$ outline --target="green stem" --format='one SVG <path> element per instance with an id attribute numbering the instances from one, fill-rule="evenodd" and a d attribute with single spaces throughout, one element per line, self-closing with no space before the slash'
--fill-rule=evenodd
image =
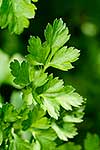
<path id="1" fill-rule="evenodd" d="M 50 53 L 48 58 L 47 59 L 46 63 L 44 67 L 44 71 L 43 69 L 44 73 L 49 66 L 50 68 L 50 63 L 53 56 L 53 54 L 51 48 L 50 49 Z"/>

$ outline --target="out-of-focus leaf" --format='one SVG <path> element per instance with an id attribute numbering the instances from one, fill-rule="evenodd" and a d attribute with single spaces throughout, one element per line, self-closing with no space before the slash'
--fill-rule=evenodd
<path id="1" fill-rule="evenodd" d="M 0 146 L 2 144 L 3 140 L 3 132 L 0 127 Z"/>
<path id="2" fill-rule="evenodd" d="M 9 56 L 5 53 L 0 50 L 0 84 L 4 82 L 8 76 L 9 74 Z M 9 78 L 8 77 L 8 79 L 9 79 Z"/>
<path id="3" fill-rule="evenodd" d="M 10 100 L 12 104 L 13 104 L 16 109 L 20 109 L 22 106 L 23 105 L 22 94 L 21 92 L 13 92 L 11 96 L 11 99 Z"/>
<path id="4" fill-rule="evenodd" d="M 3 28 L 8 27 L 9 31 L 13 33 L 20 34 L 22 31 L 23 33 L 24 28 L 28 28 L 29 24 L 29 20 L 27 19 L 34 18 L 35 14 L 36 7 L 31 1 L 31 0 L 14 0 L 10 1 L 10 0 L 5 1 L 7 0 L 2 0 L 2 3 L 0 5 L 0 24 L 1 28 Z"/>
<path id="5" fill-rule="evenodd" d="M 74 143 L 70 142 L 63 144 L 58 147 L 57 150 L 81 150 L 81 146 L 79 145 L 75 145 Z"/>
<path id="6" fill-rule="evenodd" d="M 84 141 L 84 149 L 87 150 L 99 150 L 100 148 L 100 139 L 98 135 L 94 134 L 92 134 L 88 133 L 86 139 Z"/>

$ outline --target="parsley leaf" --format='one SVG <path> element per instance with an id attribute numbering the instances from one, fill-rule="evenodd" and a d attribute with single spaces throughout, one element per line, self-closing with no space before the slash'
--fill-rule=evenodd
<path id="1" fill-rule="evenodd" d="M 79 123 L 83 121 L 82 119 L 83 115 L 84 107 L 82 106 L 73 111 L 69 112 L 67 112 L 63 118 L 64 123 L 65 122 L 68 122 Z"/>
<path id="2" fill-rule="evenodd" d="M 68 141 L 68 138 L 72 138 L 77 134 L 76 129 L 74 126 L 76 126 L 74 124 L 70 123 L 63 123 L 63 127 L 59 127 L 56 123 L 52 123 L 52 127 L 55 131 L 57 135 L 61 140 Z"/>
<path id="3" fill-rule="evenodd" d="M 41 70 L 37 70 L 32 67 L 30 67 L 29 70 L 29 74 L 30 78 L 29 76 L 30 80 L 31 81 L 35 84 L 34 85 L 35 88 L 40 87 L 45 84 L 48 80 L 47 75 L 47 73 L 42 73 L 44 72 L 40 69 Z"/>
<path id="4" fill-rule="evenodd" d="M 89 133 L 88 133 L 86 138 L 84 142 L 84 149 L 87 150 L 99 150 L 100 148 L 100 137 L 99 139 L 98 135 L 94 134 L 93 135 Z M 91 143 L 92 143 L 92 144 L 91 145 Z"/>
<path id="5" fill-rule="evenodd" d="M 40 97 L 44 98 L 43 99 L 43 108 L 46 109 L 50 116 L 56 119 L 58 119 L 60 109 L 59 104 L 56 100 L 56 96 L 59 95 L 59 91 L 60 93 L 63 88 L 63 81 L 58 79 L 57 77 L 53 79 L 53 75 L 51 75 L 53 74 L 49 75 L 48 82 L 44 85 L 43 89 L 43 93 L 39 95 L 41 96 Z"/>
<path id="6" fill-rule="evenodd" d="M 50 67 L 51 66 L 58 69 L 65 71 L 69 70 L 67 69 L 72 69 L 73 67 L 71 63 L 77 60 L 79 55 L 79 50 L 75 49 L 72 47 L 66 48 L 68 47 L 64 47 L 62 48 L 56 52 L 53 58 L 50 63 Z"/>
<path id="7" fill-rule="evenodd" d="M 53 141 L 56 139 L 56 135 L 54 131 L 51 129 L 47 129 L 49 130 L 44 130 L 44 132 L 42 131 L 37 132 L 36 137 L 38 140 L 41 146 L 41 149 L 44 150 L 48 149 L 49 150 L 55 150 L 56 148 L 56 143 Z"/>
<path id="8" fill-rule="evenodd" d="M 59 80 L 59 78 L 57 77 L 53 78 L 53 74 L 50 74 L 48 78 L 48 82 L 45 84 L 43 88 L 44 92 L 46 92 L 46 94 L 47 94 L 51 93 L 49 94 L 57 93 L 63 89 L 64 85 L 62 84 L 64 84 L 63 80 Z"/>
<path id="9" fill-rule="evenodd" d="M 42 96 L 43 98 L 43 107 L 46 111 L 47 109 L 48 114 L 52 117 L 56 119 L 58 119 L 59 115 L 60 108 L 58 104 L 54 98 L 53 98 Z"/>
<path id="10" fill-rule="evenodd" d="M 26 56 L 28 57 L 27 58 L 31 64 L 36 65 L 44 65 L 50 51 L 50 47 L 45 43 L 42 44 L 41 41 L 42 40 L 38 37 L 31 36 L 29 40 L 29 43 L 28 50 L 30 54 Z"/>
<path id="11" fill-rule="evenodd" d="M 28 128 L 45 129 L 49 128 L 50 124 L 49 126 L 49 121 L 47 117 L 45 117 L 45 113 L 41 108 L 36 105 L 33 109 L 34 110 L 30 111 L 29 110 L 28 119 L 23 121 L 22 126 L 23 124 L 23 129 L 26 130 Z"/>
<path id="12" fill-rule="evenodd" d="M 44 66 L 44 70 L 51 66 L 58 69 L 65 71 L 69 70 L 67 69 L 72 69 L 73 67 L 71 63 L 77 60 L 79 56 L 79 52 L 81 52 L 73 47 L 66 48 L 68 47 L 63 45 L 68 41 L 68 40 L 70 37 L 71 36 L 67 34 L 69 33 L 67 26 L 66 28 L 66 24 L 63 23 L 62 19 L 55 19 L 54 23 L 53 21 L 53 26 L 50 24 L 48 24 L 46 28 L 44 33 L 46 41 L 42 44 L 42 43 L 39 37 L 35 37 L 31 36 L 29 40 L 29 43 L 28 50 L 30 54 L 29 53 L 26 57 L 28 61 L 29 61 L 31 65 L 40 65 Z"/>
<path id="13" fill-rule="evenodd" d="M 3 114 L 4 112 L 3 117 L 4 115 L 3 120 L 6 122 L 13 122 L 17 120 L 17 114 L 18 116 L 16 109 L 13 108 L 15 107 L 11 104 L 7 104 L 3 105 Z"/>
<path id="14" fill-rule="evenodd" d="M 34 18 L 35 14 L 36 6 L 30 1 L 32 0 L 11 0 L 13 1 L 9 0 L 2 0 L 2 2 L 0 6 L 0 24 L 1 28 L 4 28 L 8 26 L 9 31 L 13 33 L 19 34 L 22 33 L 24 28 L 28 28 L 29 24 L 29 20 L 27 19 Z M 36 0 L 35 1 L 33 0 L 31 1 L 35 2 Z"/>
<path id="15" fill-rule="evenodd" d="M 48 24 L 44 33 L 46 40 L 48 44 L 52 50 L 53 55 L 60 47 L 62 47 L 69 39 L 70 35 L 68 35 L 69 32 L 67 26 L 66 28 L 66 24 L 63 24 L 63 23 L 62 19 L 57 19 L 59 20 L 55 19 L 54 23 L 53 21 L 53 26 L 50 24 Z"/>
<path id="16" fill-rule="evenodd" d="M 51 74 L 49 77 L 49 78 L 48 82 L 44 85 L 43 89 L 43 93 L 39 94 L 41 95 L 39 96 L 43 98 L 43 108 L 46 109 L 50 116 L 56 119 L 58 119 L 59 115 L 60 107 L 61 106 L 66 110 L 72 110 L 72 106 L 77 108 L 81 106 L 83 101 L 83 98 L 77 93 L 73 91 L 73 88 L 70 88 L 69 92 L 67 89 L 67 87 L 65 88 L 62 80 L 59 80 L 57 77 L 53 79 L 53 75 Z"/>
<path id="17" fill-rule="evenodd" d="M 29 69 L 28 71 L 29 67 L 28 69 L 28 63 L 25 61 L 22 62 L 20 66 L 20 64 L 18 60 L 14 60 L 14 62 L 11 62 L 10 67 L 12 75 L 15 77 L 14 82 L 19 85 L 22 86 L 24 86 L 28 84 L 29 82 Z"/>
<path id="18" fill-rule="evenodd" d="M 83 99 L 78 93 L 74 92 L 70 93 L 66 93 L 66 90 L 64 94 L 63 92 L 60 96 L 56 97 L 56 99 L 63 108 L 67 110 L 72 110 L 72 106 L 74 107 L 78 107 L 77 108 L 81 106 L 83 101 Z"/>
<path id="19" fill-rule="evenodd" d="M 22 139 L 15 134 L 14 135 L 14 140 L 13 138 L 10 142 L 9 150 L 33 150 L 31 148 L 31 144 Z"/>

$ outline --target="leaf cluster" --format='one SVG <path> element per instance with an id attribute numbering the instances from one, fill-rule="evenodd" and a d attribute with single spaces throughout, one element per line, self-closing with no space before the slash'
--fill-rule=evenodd
<path id="1" fill-rule="evenodd" d="M 82 97 L 77 93 L 73 87 L 69 85 L 65 86 L 63 80 L 57 77 L 53 77 L 53 74 L 48 74 L 47 68 L 52 67 L 56 68 L 63 71 L 66 71 L 73 68 L 72 63 L 78 59 L 79 55 L 79 51 L 73 47 L 68 47 L 64 45 L 68 40 L 70 36 L 68 29 L 65 23 L 63 23 L 62 19 L 56 19 L 53 23 L 53 25 L 49 24 L 47 26 L 44 33 L 45 37 L 45 41 L 43 43 L 39 37 L 31 36 L 29 40 L 28 50 L 29 54 L 25 56 L 27 58 L 22 62 L 17 61 L 19 60 L 14 60 L 10 65 L 11 72 L 14 77 L 14 82 L 22 88 L 22 101 L 23 101 L 22 105 L 18 107 L 12 104 L 2 104 L 2 107 L 0 108 L 0 112 L 2 116 L 0 122 L 1 126 L 0 131 L 1 140 L 0 141 L 1 148 L 9 150 L 23 149 L 39 150 L 45 150 L 47 149 L 52 150 L 59 149 L 57 140 L 67 141 L 72 138 L 77 134 L 77 129 L 75 125 L 76 123 L 80 123 L 82 121 L 84 106 L 84 101 Z"/>

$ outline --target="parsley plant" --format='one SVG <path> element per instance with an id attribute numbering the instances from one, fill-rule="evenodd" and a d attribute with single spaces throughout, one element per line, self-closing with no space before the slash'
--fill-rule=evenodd
<path id="1" fill-rule="evenodd" d="M 24 61 L 20 62 L 16 59 L 12 62 L 11 62 L 10 66 L 11 72 L 14 77 L 15 84 L 19 85 L 21 89 L 21 95 L 22 103 L 18 107 L 12 103 L 2 104 L 0 108 L 0 148 L 4 150 L 62 150 L 59 146 L 59 141 L 67 141 L 72 138 L 77 134 L 77 129 L 75 125 L 78 123 L 82 122 L 83 113 L 84 107 L 84 101 L 82 97 L 78 94 L 72 86 L 68 85 L 64 86 L 64 81 L 58 77 L 54 77 L 53 74 L 48 74 L 47 68 L 53 67 L 62 71 L 67 71 L 73 68 L 72 63 L 78 59 L 79 55 L 79 51 L 73 47 L 69 47 L 65 46 L 66 42 L 68 41 L 70 37 L 68 29 L 65 23 L 63 23 L 62 19 L 57 19 L 52 23 L 54 25 L 48 24 L 44 32 L 45 40 L 43 43 L 39 37 L 31 36 L 29 40 L 28 51 L 29 52 L 26 56 Z M 69 143 L 69 147 L 74 145 Z M 78 150 L 78 147 L 80 150 L 80 146 L 76 146 Z"/>

